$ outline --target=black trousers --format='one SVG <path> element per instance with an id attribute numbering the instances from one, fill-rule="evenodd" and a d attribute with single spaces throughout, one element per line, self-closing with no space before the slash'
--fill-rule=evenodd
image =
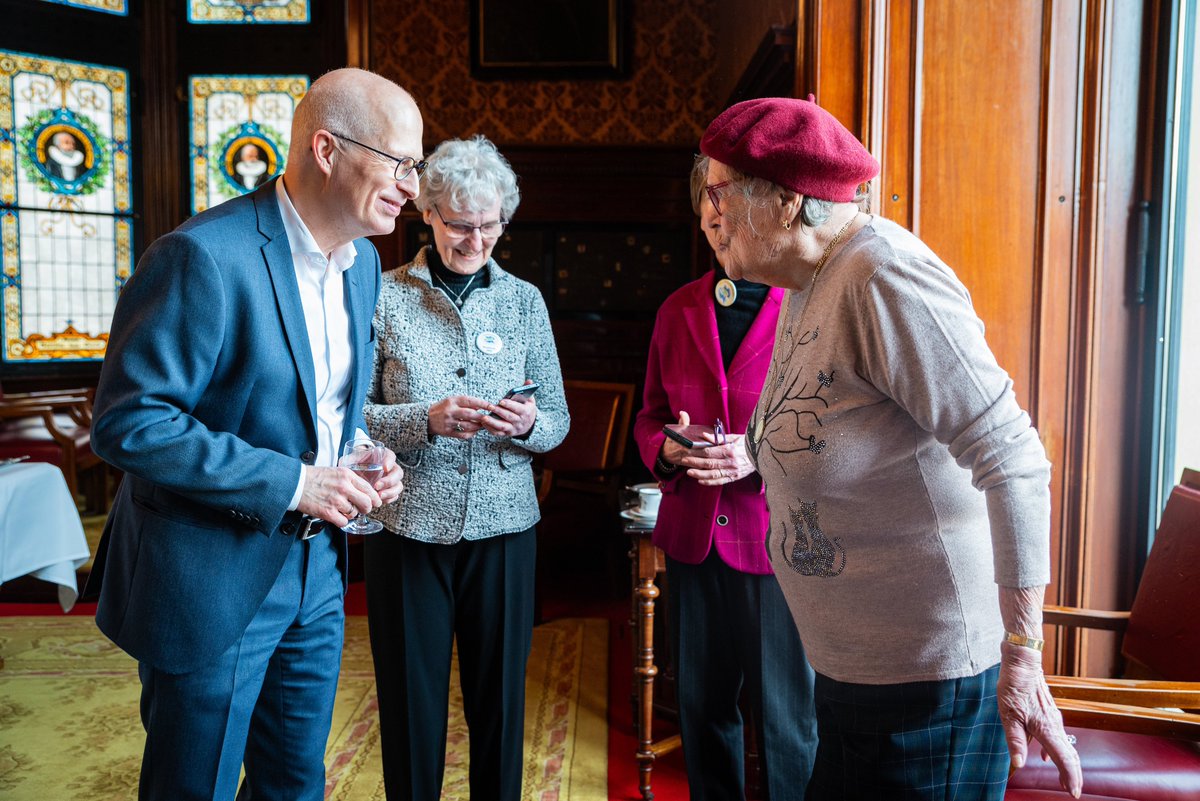
<path id="1" fill-rule="evenodd" d="M 675 654 L 681 733 L 691 801 L 727 801 L 744 798 L 744 762 L 743 719 L 737 703 L 743 687 L 753 716 L 759 747 L 763 790 L 767 799 L 790 801 L 803 798 L 816 755 L 817 743 L 813 696 L 813 675 L 784 597 L 775 576 L 742 573 L 725 564 L 714 548 L 700 565 L 690 565 L 667 558 L 671 636 Z"/>
<path id="2" fill-rule="evenodd" d="M 469 735 L 469 782 L 472 801 L 520 801 L 522 778 L 526 664 L 531 647 L 536 541 L 533 528 L 521 532 L 449 545 L 426 543 L 386 533 L 366 539 L 364 556 L 370 632 L 378 694 L 385 787 L 388 800 L 435 801 L 440 795 L 444 772 L 452 646 L 457 639 L 462 694 Z"/>

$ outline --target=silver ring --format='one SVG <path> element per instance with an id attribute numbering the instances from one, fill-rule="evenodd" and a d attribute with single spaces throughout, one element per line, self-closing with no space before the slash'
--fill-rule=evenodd
<path id="1" fill-rule="evenodd" d="M 461 432 L 465 431 L 464 427 L 459 423 L 455 423 L 454 428 L 455 432 Z"/>
<path id="2" fill-rule="evenodd" d="M 1076 736 L 1069 733 L 1065 735 L 1067 742 L 1073 746 L 1076 744 L 1077 740 Z"/>

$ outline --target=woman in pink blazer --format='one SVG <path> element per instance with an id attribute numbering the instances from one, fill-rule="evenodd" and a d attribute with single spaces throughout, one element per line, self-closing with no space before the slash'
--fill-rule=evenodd
<path id="1" fill-rule="evenodd" d="M 643 462 L 653 471 L 664 491 L 652 540 L 667 556 L 670 628 L 676 664 L 681 733 L 692 800 L 744 798 L 743 724 L 737 701 L 743 685 L 756 730 L 765 798 L 802 798 L 815 757 L 816 735 L 812 696 L 813 676 L 781 591 L 773 575 L 764 543 L 769 517 L 759 476 L 752 471 L 741 441 L 768 368 L 783 291 L 745 281 L 730 281 L 719 269 L 673 292 L 659 310 L 649 354 L 643 406 L 635 422 L 635 436 Z M 663 425 L 679 422 L 713 425 L 720 419 L 727 434 L 726 445 L 690 450 L 663 435 Z M 709 201 L 702 191 L 706 165 L 701 161 L 696 206 Z"/>

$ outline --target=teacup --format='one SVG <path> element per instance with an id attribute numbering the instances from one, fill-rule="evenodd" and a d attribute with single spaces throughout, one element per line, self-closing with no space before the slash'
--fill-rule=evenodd
<path id="1" fill-rule="evenodd" d="M 640 516 L 651 517 L 657 515 L 662 496 L 662 492 L 657 484 L 640 484 L 635 487 L 638 494 L 638 505 L 635 510 Z"/>

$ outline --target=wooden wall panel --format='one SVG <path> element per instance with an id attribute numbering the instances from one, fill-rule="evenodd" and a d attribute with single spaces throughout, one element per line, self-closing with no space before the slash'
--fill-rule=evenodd
<path id="1" fill-rule="evenodd" d="M 872 27 L 869 62 L 880 67 L 872 70 L 867 105 L 867 140 L 872 151 L 879 154 L 881 163 L 887 165 L 877 184 L 873 205 L 882 215 L 907 227 L 919 235 L 919 186 L 913 177 L 920 173 L 920 139 L 919 114 L 921 105 L 920 84 L 923 20 L 921 5 L 911 0 L 899 0 L 889 3 L 884 0 L 877 0 L 873 13 L 879 24 Z"/>
<path id="2" fill-rule="evenodd" d="M 750 3 L 717 1 L 712 10 L 713 29 L 718 33 L 718 44 L 715 55 L 715 69 L 712 79 L 712 94 L 716 102 L 723 107 L 752 59 L 764 36 L 773 26 L 787 27 L 796 22 L 798 0 L 760 0 Z"/>
<path id="3" fill-rule="evenodd" d="M 1077 68 L 1080 58 L 1082 10 L 1075 3 L 1056 3 L 1046 7 L 1043 29 L 1044 66 L 1042 79 L 1046 110 L 1043 116 L 1040 167 L 1043 177 L 1038 206 L 1039 275 L 1035 303 L 1036 342 L 1033 369 L 1035 376 L 1029 410 L 1035 420 L 1048 457 L 1055 466 L 1051 479 L 1052 504 L 1052 585 L 1047 602 L 1072 603 L 1079 597 L 1079 560 L 1075 537 L 1064 537 L 1064 532 L 1079 530 L 1077 517 L 1067 499 L 1065 477 L 1074 472 L 1075 459 L 1068 434 L 1076 417 L 1072 412 L 1077 382 L 1070 377 L 1077 372 L 1080 359 L 1072 350 L 1072 298 L 1079 209 L 1077 158 L 1077 123 L 1082 95 Z M 1066 651 L 1071 640 L 1060 638 L 1055 631 L 1047 631 L 1047 650 L 1059 666 L 1074 666 L 1074 656 Z"/>
<path id="4" fill-rule="evenodd" d="M 1140 70 L 1143 47 L 1144 8 L 1140 0 L 1099 0 L 1087 4 L 1084 98 L 1081 126 L 1082 155 L 1081 256 L 1078 272 L 1087 278 L 1077 296 L 1090 304 L 1080 323 L 1086 325 L 1089 347 L 1082 349 L 1088 368 L 1080 401 L 1085 411 L 1079 423 L 1080 453 L 1079 486 L 1072 499 L 1080 510 L 1082 554 L 1079 592 L 1083 604 L 1103 608 L 1126 608 L 1134 587 L 1134 569 L 1142 560 L 1137 556 L 1136 503 L 1143 479 L 1135 473 L 1142 429 L 1139 407 L 1141 380 L 1137 355 L 1143 351 L 1144 307 L 1131 301 L 1134 246 L 1133 223 L 1138 200 L 1141 126 L 1149 118 L 1139 113 Z M 1092 633 L 1083 638 L 1076 661 L 1081 671 L 1096 675 L 1117 662 L 1112 636 Z"/>
<path id="5" fill-rule="evenodd" d="M 797 64 L 798 79 L 797 96 L 806 97 L 810 92 L 816 95 L 820 105 L 834 115 L 849 129 L 865 140 L 863 98 L 866 56 L 863 51 L 863 23 L 867 18 L 862 0 L 803 0 L 803 16 L 808 26 L 808 31 L 798 33 L 798 40 L 804 42 L 804 61 Z"/>
<path id="6" fill-rule="evenodd" d="M 1030 396 L 1035 257 L 1035 211 L 1038 199 L 1039 129 L 1041 102 L 1041 3 L 994 0 L 966 3 L 950 0 L 924 2 L 923 59 L 917 79 L 923 101 L 919 113 L 920 136 L 919 189 L 922 203 L 913 225 L 923 240 L 954 269 L 970 290 L 976 309 L 987 326 L 987 338 L 998 360 L 1014 379 L 1018 400 L 1027 408 Z M 1003 64 L 1002 78 L 998 79 L 997 66 Z"/>

